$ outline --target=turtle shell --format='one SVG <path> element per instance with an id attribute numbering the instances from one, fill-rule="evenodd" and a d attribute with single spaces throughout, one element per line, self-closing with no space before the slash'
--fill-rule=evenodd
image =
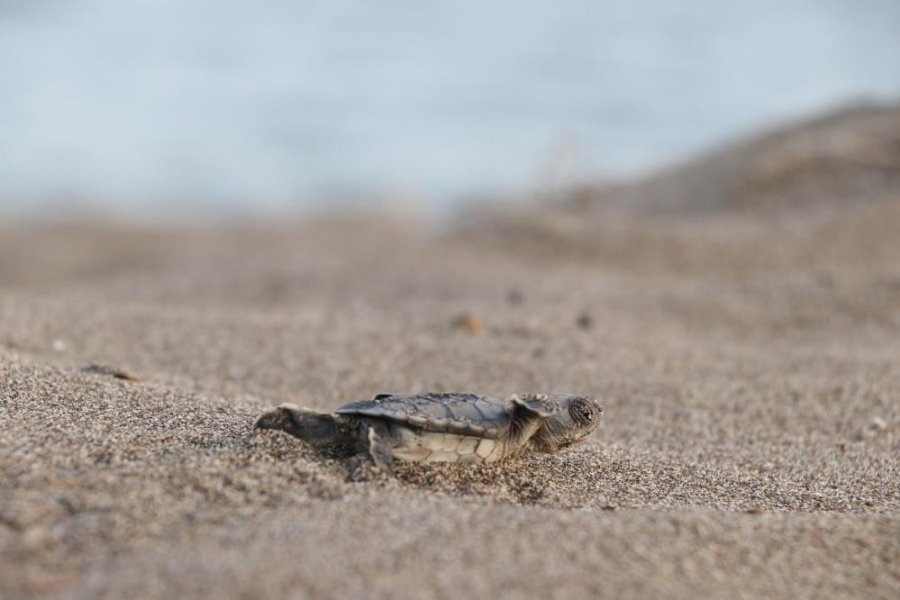
<path id="1" fill-rule="evenodd" d="M 472 394 L 448 393 L 428 393 L 417 395 L 402 395 L 380 394 L 369 400 L 353 402 L 341 407 L 334 412 L 341 415 L 382 419 L 402 424 L 411 429 L 427 432 L 447 433 L 491 439 L 497 439 L 508 431 L 511 419 L 510 403 L 495 398 Z"/>

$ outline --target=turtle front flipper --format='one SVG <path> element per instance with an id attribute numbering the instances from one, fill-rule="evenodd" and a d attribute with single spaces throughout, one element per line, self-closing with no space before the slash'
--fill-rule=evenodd
<path id="1" fill-rule="evenodd" d="M 515 412 L 533 413 L 534 416 L 541 418 L 549 417 L 559 409 L 558 404 L 544 394 L 533 394 L 521 396 L 517 395 L 512 396 L 512 402 L 516 405 Z"/>
<path id="2" fill-rule="evenodd" d="M 510 400 L 512 401 L 509 443 L 511 448 L 522 447 L 540 428 L 546 419 L 555 413 L 558 409 L 558 405 L 553 400 L 542 394 L 534 395 L 512 396 Z"/>
<path id="3" fill-rule="evenodd" d="M 368 440 L 368 451 L 376 467 L 389 475 L 394 475 L 394 459 L 391 447 L 384 435 L 384 426 L 379 424 L 373 424 L 369 426 L 367 434 Z"/>
<path id="4" fill-rule="evenodd" d="M 279 406 L 261 415 L 256 421 L 255 428 L 280 430 L 290 434 L 318 447 L 330 446 L 340 442 L 338 427 L 334 416 L 317 412 L 309 409 L 286 403 Z"/>

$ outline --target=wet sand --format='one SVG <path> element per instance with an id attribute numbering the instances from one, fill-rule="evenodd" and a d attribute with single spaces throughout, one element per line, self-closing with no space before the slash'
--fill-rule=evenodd
<path id="1" fill-rule="evenodd" d="M 354 217 L 233 228 L 90 226 L 4 227 L 0 243 L 0 592 L 3 598 L 564 597 L 897 597 L 900 593 L 900 184 L 900 119 L 896 111 L 847 113 L 748 143 L 638 184 L 577 191 L 536 207 L 476 215 L 438 231 L 414 218 Z M 564 390 L 598 396 L 605 408 L 604 425 L 589 441 L 560 454 L 530 456 L 493 466 L 400 465 L 395 479 L 368 473 L 349 461 L 320 456 L 285 434 L 252 431 L 254 417 L 285 400 L 324 410 L 381 391 L 513 392 Z M 701 201 L 666 204 L 665 198 L 694 198 L 698 181 L 706 181 Z M 805 148 L 840 148 L 840 157 L 812 155 Z M 773 155 L 791 168 L 756 167 Z M 815 136 L 835 136 L 855 143 L 825 144 Z"/>

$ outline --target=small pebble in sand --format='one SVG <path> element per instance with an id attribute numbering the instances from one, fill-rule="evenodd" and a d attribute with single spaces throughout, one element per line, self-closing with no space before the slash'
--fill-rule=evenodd
<path id="1" fill-rule="evenodd" d="M 113 377 L 119 379 L 129 381 L 138 381 L 137 377 L 125 371 L 107 365 L 97 364 L 91 364 L 79 369 L 84 373 L 94 374 Z"/>
<path id="2" fill-rule="evenodd" d="M 58 544 L 58 538 L 49 528 L 41 526 L 37 526 L 26 529 L 22 536 L 22 542 L 24 547 L 34 552 L 50 550 Z"/>
<path id="3" fill-rule="evenodd" d="M 861 428 L 853 437 L 853 440 L 857 442 L 861 442 L 868 439 L 872 439 L 879 435 L 879 433 L 887 429 L 888 424 L 883 418 L 875 416 L 872 420 L 865 428 Z"/>
<path id="4" fill-rule="evenodd" d="M 486 328 L 480 318 L 472 313 L 464 313 L 456 318 L 453 322 L 454 327 L 465 330 L 467 332 L 471 335 L 476 336 L 484 335 L 486 332 Z"/>
<path id="5" fill-rule="evenodd" d="M 887 424 L 885 420 L 877 416 L 873 418 L 873 419 L 870 425 L 870 429 L 875 430 L 883 430 L 887 428 Z"/>
<path id="6" fill-rule="evenodd" d="M 54 339 L 51 343 L 51 347 L 53 351 L 61 353 L 65 351 L 67 347 L 66 343 L 60 339 Z"/>
<path id="7" fill-rule="evenodd" d="M 593 324 L 593 319 L 590 314 L 586 312 L 581 312 L 578 316 L 576 320 L 576 325 L 581 329 L 587 330 L 591 328 Z"/>
<path id="8" fill-rule="evenodd" d="M 507 296 L 507 301 L 510 305 L 515 306 L 521 306 L 524 302 L 524 296 L 521 290 L 513 288 L 508 291 Z"/>
<path id="9" fill-rule="evenodd" d="M 748 470 L 759 473 L 767 472 L 771 471 L 774 467 L 773 463 L 767 462 L 760 463 L 755 463 L 748 466 Z"/>

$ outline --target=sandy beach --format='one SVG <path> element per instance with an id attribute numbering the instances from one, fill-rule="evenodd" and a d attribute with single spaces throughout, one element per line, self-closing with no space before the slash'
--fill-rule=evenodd
<path id="1" fill-rule="evenodd" d="M 80 224 L 0 227 L 0 595 L 4 598 L 493 598 L 900 597 L 900 107 L 861 107 L 770 132 L 637 182 L 572 190 L 516 208 L 485 210 L 437 226 L 410 215 L 322 217 L 287 223 L 213 227 Z M 400 464 L 394 479 L 356 469 L 351 461 L 323 457 L 285 434 L 253 431 L 254 417 L 274 404 L 292 402 L 324 410 L 383 391 L 472 391 L 495 395 L 556 390 L 594 395 L 604 406 L 604 424 L 589 441 L 556 455 L 533 455 L 492 466 Z"/>

